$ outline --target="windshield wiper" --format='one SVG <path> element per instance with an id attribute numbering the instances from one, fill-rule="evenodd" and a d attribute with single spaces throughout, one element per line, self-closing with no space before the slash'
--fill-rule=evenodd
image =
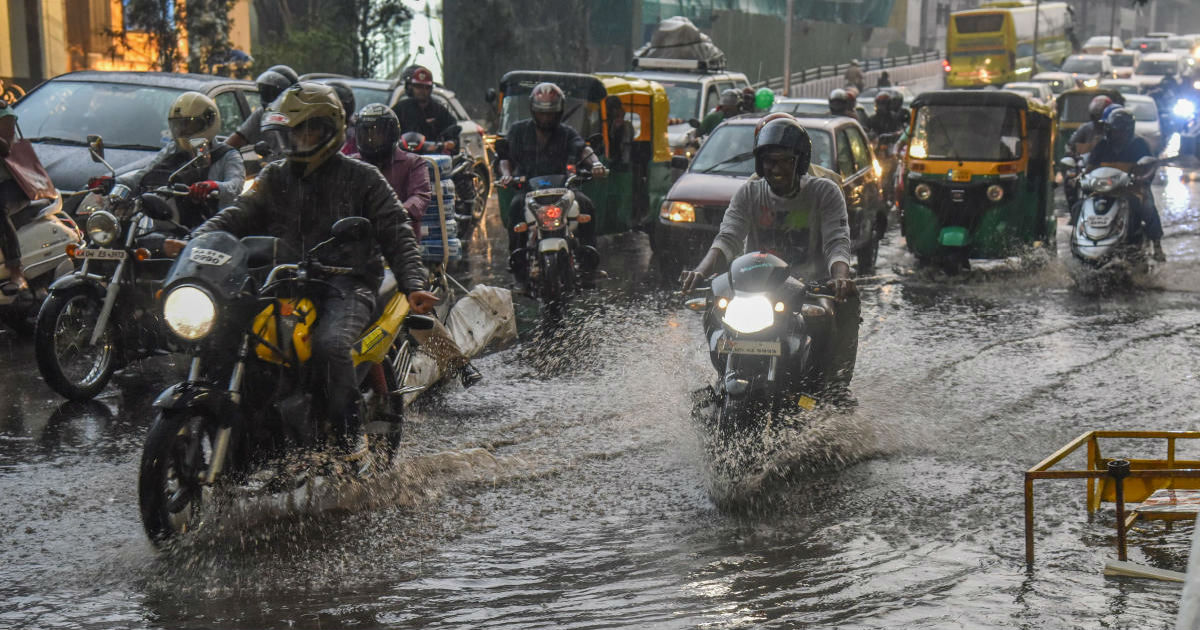
<path id="1" fill-rule="evenodd" d="M 699 173 L 709 173 L 718 169 L 719 167 L 734 163 L 737 163 L 753 157 L 754 153 L 753 150 L 741 153 L 716 163 L 713 165 L 701 171 L 696 171 Z"/>
<path id="2" fill-rule="evenodd" d="M 31 142 L 40 142 L 56 144 L 60 144 L 80 146 L 86 146 L 85 142 L 79 140 L 57 137 L 50 137 L 45 137 L 25 138 Z"/>
<path id="3" fill-rule="evenodd" d="M 155 146 L 143 144 L 109 144 L 105 143 L 105 148 L 118 149 L 131 149 L 154 150 L 156 151 L 161 149 L 161 146 Z"/>

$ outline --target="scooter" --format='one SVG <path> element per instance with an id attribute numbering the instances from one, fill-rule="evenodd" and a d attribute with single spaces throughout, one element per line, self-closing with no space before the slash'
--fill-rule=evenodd
<path id="1" fill-rule="evenodd" d="M 73 272 L 74 263 L 67 253 L 68 246 L 80 246 L 83 241 L 83 235 L 77 224 L 63 209 L 62 196 L 33 202 L 11 217 L 17 232 L 24 274 L 29 285 L 29 292 L 19 291 L 10 278 L 9 270 L 0 253 L 0 320 L 22 334 L 33 332 L 33 321 L 42 300 L 47 294 L 49 286 L 56 280 Z"/>
<path id="2" fill-rule="evenodd" d="M 1138 218 L 1133 212 L 1133 204 L 1139 203 L 1136 191 L 1154 176 L 1155 169 L 1161 162 L 1148 156 L 1139 160 L 1131 173 L 1112 167 L 1100 167 L 1082 176 L 1080 183 L 1081 194 L 1085 195 L 1069 241 L 1070 249 L 1075 259 L 1090 269 L 1105 270 L 1145 270 L 1147 266 L 1146 241 Z M 1069 171 L 1077 168 L 1076 161 L 1066 156 L 1059 163 Z"/>

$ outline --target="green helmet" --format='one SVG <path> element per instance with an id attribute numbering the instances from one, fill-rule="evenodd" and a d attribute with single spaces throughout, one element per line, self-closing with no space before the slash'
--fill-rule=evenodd
<path id="1" fill-rule="evenodd" d="M 302 82 L 291 86 L 265 110 L 262 123 L 263 134 L 272 135 L 290 164 L 307 164 L 303 176 L 309 175 L 341 148 L 345 140 L 345 115 L 335 90 L 327 85 L 309 82 Z"/>
<path id="2" fill-rule="evenodd" d="M 761 87 L 755 93 L 755 109 L 761 111 L 765 111 L 770 109 L 774 102 L 774 92 L 770 89 L 766 87 Z"/>

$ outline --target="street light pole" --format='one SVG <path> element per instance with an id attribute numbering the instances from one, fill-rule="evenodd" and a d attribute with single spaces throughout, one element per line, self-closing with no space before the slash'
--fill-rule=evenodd
<path id="1" fill-rule="evenodd" d="M 792 29 L 792 23 L 794 4 L 794 0 L 787 0 L 787 13 L 785 23 L 783 81 L 783 87 L 784 97 L 791 97 L 791 51 Z"/>
<path id="2" fill-rule="evenodd" d="M 1117 0 L 1111 0 L 1112 6 L 1111 14 L 1110 19 L 1110 40 L 1109 49 L 1113 48 L 1113 41 L 1115 37 L 1115 20 L 1117 5 Z"/>
<path id="3" fill-rule="evenodd" d="M 1040 18 L 1040 4 L 1041 0 L 1036 0 L 1035 7 L 1035 29 L 1034 29 L 1032 69 L 1032 74 L 1036 75 L 1038 73 L 1037 58 Z"/>

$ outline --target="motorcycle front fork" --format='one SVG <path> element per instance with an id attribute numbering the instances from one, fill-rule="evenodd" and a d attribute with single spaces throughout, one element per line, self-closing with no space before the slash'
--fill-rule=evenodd
<path id="1" fill-rule="evenodd" d="M 227 456 L 233 428 L 230 423 L 224 422 L 218 429 L 210 465 L 205 477 L 206 483 L 210 485 L 214 483 L 217 477 L 223 470 Z M 238 358 L 234 365 L 227 387 L 228 399 L 235 405 L 239 405 L 242 399 L 240 389 L 244 378 L 245 366 L 249 351 L 249 335 L 243 335 L 238 354 Z M 201 383 L 203 365 L 199 356 L 193 356 L 189 368 L 188 383 Z"/>

